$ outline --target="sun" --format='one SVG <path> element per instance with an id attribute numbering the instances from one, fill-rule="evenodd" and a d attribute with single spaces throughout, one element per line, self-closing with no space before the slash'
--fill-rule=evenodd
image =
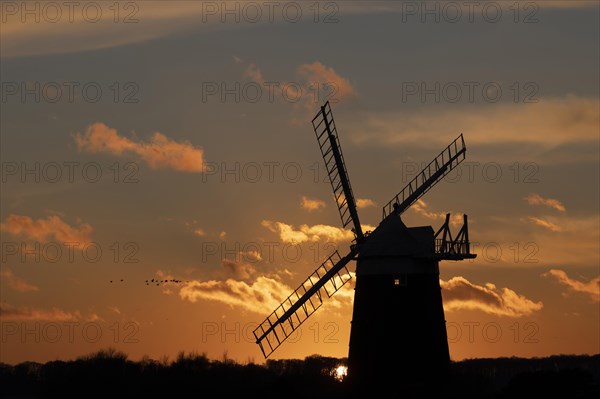
<path id="1" fill-rule="evenodd" d="M 342 365 L 341 365 L 334 370 L 334 378 L 339 381 L 342 381 L 347 375 L 347 367 Z"/>

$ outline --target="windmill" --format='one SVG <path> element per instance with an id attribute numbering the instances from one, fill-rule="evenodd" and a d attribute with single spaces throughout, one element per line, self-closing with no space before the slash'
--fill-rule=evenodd
<path id="1" fill-rule="evenodd" d="M 439 260 L 461 260 L 477 256 L 470 253 L 467 218 L 464 214 L 464 224 L 453 239 L 450 229 L 450 214 L 446 215 L 445 223 L 435 232 L 431 226 L 408 228 L 399 216 L 465 159 L 466 147 L 462 134 L 453 141 L 395 196 L 383 208 L 383 220 L 373 232 L 366 233 L 362 231 L 331 108 L 328 102 L 322 106 L 312 122 L 321 153 L 324 159 L 343 227 L 352 225 L 355 241 L 347 255 L 341 257 L 337 249 L 284 301 L 254 330 L 254 337 L 266 359 L 309 317 L 322 305 L 325 298 L 330 297 L 352 278 L 346 265 L 352 260 L 357 260 L 355 293 L 350 336 L 348 363 L 348 377 L 360 385 L 384 380 L 397 382 L 400 375 L 407 381 L 446 373 L 450 361 L 439 277 Z M 391 358 L 394 366 L 382 368 Z"/>

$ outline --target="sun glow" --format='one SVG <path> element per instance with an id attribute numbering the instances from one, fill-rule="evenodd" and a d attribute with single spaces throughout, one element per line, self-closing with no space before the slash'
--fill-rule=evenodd
<path id="1" fill-rule="evenodd" d="M 347 367 L 342 365 L 334 369 L 334 378 L 339 381 L 342 381 L 347 375 Z"/>

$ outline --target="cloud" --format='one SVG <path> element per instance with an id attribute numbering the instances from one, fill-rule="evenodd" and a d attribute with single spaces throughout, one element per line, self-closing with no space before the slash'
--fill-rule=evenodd
<path id="1" fill-rule="evenodd" d="M 312 242 L 324 239 L 331 241 L 350 241 L 354 239 L 354 234 L 352 231 L 327 225 L 322 225 L 322 224 L 310 226 L 305 224 L 299 226 L 299 230 L 294 230 L 293 226 L 280 222 L 275 222 L 264 220 L 260 224 L 273 232 L 279 233 L 280 238 L 283 242 L 290 243 L 300 243 L 312 241 Z"/>
<path id="2" fill-rule="evenodd" d="M 296 71 L 297 75 L 304 83 L 307 88 L 319 83 L 319 87 L 326 85 L 327 94 L 331 95 L 331 98 L 337 101 L 343 101 L 356 96 L 356 91 L 350 82 L 345 78 L 340 75 L 331 67 L 325 65 L 317 61 L 309 64 L 303 64 L 298 67 Z"/>
<path id="3" fill-rule="evenodd" d="M 419 199 L 412 205 L 410 209 L 416 213 L 427 218 L 432 219 L 444 218 L 446 214 L 442 213 L 438 213 L 427 210 L 427 205 L 425 201 L 421 199 Z"/>
<path id="4" fill-rule="evenodd" d="M 166 271 L 160 270 L 160 269 L 155 272 L 156 279 L 159 280 L 164 280 L 163 285 L 174 284 L 176 283 L 170 281 L 175 279 L 173 275 Z"/>
<path id="5" fill-rule="evenodd" d="M 281 281 L 280 275 L 289 277 L 292 273 L 285 269 L 268 276 L 262 275 L 249 282 L 230 279 L 223 280 L 195 281 L 188 282 L 179 292 L 181 299 L 194 303 L 200 300 L 206 300 L 218 302 L 229 306 L 264 315 L 270 314 L 293 292 L 293 288 Z M 323 308 L 335 311 L 352 305 L 354 294 L 353 278 L 345 284 L 331 299 L 324 301 Z"/>
<path id="6" fill-rule="evenodd" d="M 345 309 L 351 310 L 353 305 L 354 299 L 356 278 L 356 274 L 353 272 L 349 272 L 351 279 L 346 282 L 334 295 L 332 298 L 324 300 L 323 308 L 330 312 L 335 312 L 339 316 L 343 315 L 338 311 Z"/>
<path id="7" fill-rule="evenodd" d="M 182 299 L 194 303 L 201 299 L 220 302 L 230 306 L 261 314 L 270 314 L 293 290 L 289 287 L 278 280 L 264 276 L 260 276 L 252 283 L 230 279 L 223 281 L 212 280 L 208 281 L 191 281 L 181 288 L 179 294 Z"/>
<path id="8" fill-rule="evenodd" d="M 200 228 L 196 228 L 195 230 L 194 228 L 194 234 L 201 237 L 205 236 L 206 234 L 204 230 Z"/>
<path id="9" fill-rule="evenodd" d="M 243 74 L 243 77 L 247 77 L 256 82 L 262 84 L 265 82 L 261 71 L 256 64 L 251 63 L 246 69 Z"/>
<path id="10" fill-rule="evenodd" d="M 91 322 L 104 321 L 98 314 L 94 313 L 90 314 L 85 320 Z"/>
<path id="11" fill-rule="evenodd" d="M 170 288 L 180 283 L 179 279 L 175 279 L 173 275 L 168 272 L 161 270 L 157 270 L 155 273 L 157 286 L 159 281 L 162 288 L 162 292 L 167 295 L 173 294 Z M 172 280 L 178 280 L 177 282 Z"/>
<path id="12" fill-rule="evenodd" d="M 51 309 L 42 309 L 23 306 L 21 307 L 16 307 L 7 303 L 3 302 L 0 305 L 0 318 L 7 320 L 32 321 L 56 321 L 54 322 L 74 321 L 82 319 L 79 311 L 73 312 L 68 312 L 58 308 L 54 307 Z"/>
<path id="13" fill-rule="evenodd" d="M 135 7 L 128 7 L 122 10 L 119 23 L 113 23 L 113 15 L 108 3 L 99 3 L 103 17 L 97 22 L 89 22 L 84 19 L 83 4 L 77 3 L 70 17 L 67 6 L 61 6 L 62 2 L 57 2 L 63 14 L 57 23 L 47 22 L 43 18 L 37 23 L 34 16 L 30 15 L 26 18 L 26 23 L 22 23 L 19 3 L 15 5 L 17 12 L 7 15 L 6 21 L 2 23 L 3 44 L 0 50 L 2 57 L 13 57 L 46 54 L 59 54 L 103 49 L 144 42 L 189 31 L 211 32 L 215 30 L 236 29 L 240 24 L 222 24 L 219 13 L 211 14 L 203 10 L 206 2 L 135 2 Z M 403 2 L 380 2 L 368 7 L 348 2 L 342 7 L 345 14 L 403 13 Z M 587 1 L 556 0 L 536 2 L 542 8 L 593 8 L 597 2 Z M 284 23 L 285 19 L 275 17 L 275 23 Z M 264 10 L 262 21 L 269 21 Z M 463 16 L 470 10 L 464 5 Z M 303 8 L 304 13 L 310 13 L 309 9 Z M 259 27 L 263 24 L 247 24 Z M 280 6 L 290 1 L 285 0 Z M 412 17 L 419 19 L 418 14 Z"/>
<path id="14" fill-rule="evenodd" d="M 567 287 L 570 291 L 588 294 L 592 300 L 596 302 L 600 302 L 600 276 L 595 278 L 588 282 L 583 282 L 569 278 L 565 271 L 557 269 L 552 269 L 547 272 L 542 274 L 542 276 L 547 277 L 552 277 L 556 279 L 559 283 Z"/>
<path id="15" fill-rule="evenodd" d="M 424 141 L 436 147 L 446 145 L 449 132 L 464 132 L 470 144 L 492 145 L 500 143 L 530 143 L 537 146 L 541 151 L 565 144 L 597 141 L 597 129 L 600 122 L 600 99 L 569 95 L 564 97 L 542 97 L 538 103 L 500 103 L 482 105 L 475 113 L 471 108 L 451 107 L 439 108 L 434 114 L 427 108 L 412 109 L 408 112 L 401 111 L 369 112 L 363 115 L 357 115 L 356 123 L 353 123 L 350 138 L 357 144 L 375 144 L 389 146 L 421 145 Z"/>
<path id="16" fill-rule="evenodd" d="M 92 227 L 88 224 L 82 224 L 78 227 L 71 226 L 55 215 L 49 216 L 45 219 L 38 219 L 34 221 L 31 217 L 19 215 L 11 214 L 7 218 L 5 222 L 0 224 L 0 230 L 5 231 L 14 236 L 23 236 L 28 239 L 40 242 L 49 242 L 53 240 L 65 243 L 67 242 L 88 243 L 91 241 Z"/>
<path id="17" fill-rule="evenodd" d="M 301 206 L 302 208 L 307 210 L 310 212 L 323 208 L 327 205 L 324 201 L 317 199 L 312 199 L 305 197 L 307 196 L 302 196 L 301 202 Z"/>
<path id="18" fill-rule="evenodd" d="M 423 199 L 419 199 L 409 208 L 416 213 L 429 219 L 438 220 L 445 220 L 446 216 L 446 212 L 433 212 L 428 209 L 428 205 Z M 463 215 L 459 214 L 451 214 L 450 220 L 450 224 L 454 226 L 458 226 L 463 224 L 464 220 Z"/>
<path id="19" fill-rule="evenodd" d="M 481 225 L 493 226 L 493 229 L 479 229 L 476 241 L 480 245 L 472 248 L 480 260 L 491 259 L 488 255 L 494 256 L 491 252 L 486 256 L 485 243 L 492 243 L 497 242 L 502 248 L 500 265 L 508 267 L 539 267 L 541 261 L 549 268 L 560 269 L 566 264 L 574 268 L 582 268 L 600 264 L 600 252 L 597 247 L 600 240 L 600 215 L 592 210 L 592 214 L 585 212 L 568 217 L 562 213 L 558 213 L 554 216 L 543 216 L 542 223 L 547 222 L 549 227 L 543 227 L 529 219 L 527 214 L 520 217 L 508 215 L 501 217 L 484 217 Z M 509 247 L 516 242 L 520 243 L 519 253 Z M 560 232 L 550 230 L 551 225 L 556 231 L 557 227 Z"/>
<path id="20" fill-rule="evenodd" d="M 567 210 L 564 206 L 559 200 L 548 198 L 544 198 L 537 194 L 533 193 L 524 198 L 529 205 L 542 205 L 550 207 L 556 210 L 561 212 L 565 212 Z"/>
<path id="21" fill-rule="evenodd" d="M 107 153 L 118 156 L 128 153 L 137 155 L 153 169 L 173 169 L 179 171 L 200 173 L 203 169 L 203 148 L 193 146 L 190 142 L 186 141 L 179 143 L 172 140 L 157 131 L 151 137 L 149 142 L 137 142 L 125 137 L 119 136 L 116 130 L 101 123 L 94 123 L 88 127 L 85 134 L 78 133 L 73 135 L 79 151 L 86 151 L 92 153 Z"/>
<path id="22" fill-rule="evenodd" d="M 121 315 L 121 312 L 119 308 L 118 307 L 114 307 L 108 306 L 107 308 L 113 312 L 119 315 Z"/>
<path id="23" fill-rule="evenodd" d="M 274 273 L 276 274 L 278 278 L 289 278 L 294 276 L 298 273 L 290 271 L 286 268 L 278 270 L 277 269 Z"/>
<path id="24" fill-rule="evenodd" d="M 445 311 L 450 311 L 466 309 L 473 310 L 480 310 L 486 313 L 502 316 L 515 317 L 527 316 L 543 308 L 543 302 L 534 302 L 508 288 L 498 289 L 495 285 L 488 283 L 483 286 L 473 284 L 463 277 L 458 276 L 446 281 L 440 280 Z"/>
<path id="25" fill-rule="evenodd" d="M 0 272 L 0 278 L 4 279 L 8 283 L 10 287 L 17 291 L 22 292 L 26 292 L 39 291 L 39 287 L 36 286 L 29 283 L 24 280 L 17 277 L 13 273 L 9 268 L 5 270 Z"/>
<path id="26" fill-rule="evenodd" d="M 241 255 L 243 259 L 247 260 L 249 262 L 258 262 L 262 260 L 263 260 L 262 253 L 256 250 L 247 250 L 245 251 L 240 251 L 239 255 Z"/>
<path id="27" fill-rule="evenodd" d="M 277 275 L 272 276 L 260 276 L 251 282 L 242 281 L 231 279 L 224 280 L 194 281 L 188 282 L 179 292 L 180 298 L 194 303 L 200 300 L 206 300 L 218 302 L 233 307 L 265 315 L 269 314 L 279 306 L 293 291 L 292 287 L 283 283 Z M 508 288 L 498 289 L 491 283 L 481 286 L 471 283 L 463 277 L 456 277 L 446 282 L 440 281 L 446 311 L 463 310 L 461 309 L 478 310 L 499 316 L 518 317 L 529 315 L 544 308 L 542 302 L 534 302 Z M 329 300 L 324 301 L 324 308 L 333 311 L 352 306 L 354 295 L 354 278 L 346 284 Z"/>
<path id="28" fill-rule="evenodd" d="M 222 259 L 221 264 L 228 272 L 230 274 L 235 278 L 241 280 L 246 280 L 250 278 L 257 270 L 251 264 L 243 262 L 238 262 L 232 261 L 228 259 Z"/>
<path id="29" fill-rule="evenodd" d="M 350 100 L 358 95 L 349 80 L 338 74 L 333 68 L 316 61 L 317 62 L 302 64 L 296 67 L 294 81 L 284 82 L 278 82 L 282 87 L 286 87 L 286 93 L 287 99 L 280 96 L 278 101 L 293 102 L 293 109 L 307 115 L 305 115 L 300 119 L 293 118 L 292 123 L 297 124 L 304 124 L 306 116 L 312 117 L 315 111 L 325 98 L 333 103 Z M 256 64 L 249 64 L 242 74 L 242 78 L 247 78 L 261 85 L 265 85 L 265 79 L 261 70 Z M 314 96 L 316 90 L 319 96 Z"/>
<path id="30" fill-rule="evenodd" d="M 98 10 L 103 16 L 97 20 L 91 15 L 96 11 L 84 12 L 82 7 L 85 3 L 76 3 L 72 13 L 62 2 L 56 2 L 63 16 L 54 22 L 47 21 L 44 16 L 36 22 L 35 16 L 30 15 L 22 22 L 20 6 L 15 3 L 16 13 L 6 14 L 6 21 L 2 21 L 2 32 L 3 40 L 1 52 L 2 57 L 13 57 L 48 54 L 60 54 L 84 51 L 91 51 L 144 42 L 186 31 L 191 29 L 208 31 L 217 28 L 222 29 L 224 24 L 212 22 L 220 22 L 218 16 L 208 19 L 206 23 L 198 24 L 198 20 L 203 18 L 201 3 L 187 2 L 163 4 L 152 2 L 138 2 L 126 9 L 122 8 L 119 24 L 115 22 L 108 4 L 98 3 Z"/>
<path id="31" fill-rule="evenodd" d="M 192 221 L 187 221 L 184 223 L 186 228 L 195 235 L 199 237 L 205 237 L 207 234 L 205 230 L 203 228 L 199 227 L 200 223 L 199 221 L 195 220 L 190 220 Z"/>
<path id="32" fill-rule="evenodd" d="M 558 232 L 562 231 L 562 228 L 556 224 L 541 218 L 535 217 L 528 217 L 529 220 L 533 223 L 537 225 L 545 228 L 549 230 L 554 232 Z"/>
<path id="33" fill-rule="evenodd" d="M 361 209 L 370 207 L 374 207 L 377 205 L 376 204 L 373 200 L 369 199 L 362 199 L 358 198 L 360 199 L 356 199 L 356 204 L 357 208 Z"/>

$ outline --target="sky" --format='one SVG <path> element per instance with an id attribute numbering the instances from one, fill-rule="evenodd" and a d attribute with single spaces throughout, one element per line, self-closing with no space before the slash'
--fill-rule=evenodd
<path id="1" fill-rule="evenodd" d="M 401 216 L 406 225 L 441 227 L 448 212 L 456 233 L 466 212 L 475 260 L 440 263 L 440 276 L 451 358 L 532 357 L 556 354 L 597 354 L 600 350 L 600 201 L 599 7 L 597 1 L 467 2 L 336 1 L 256 2 L 148 1 L 132 2 L 3 2 L 0 11 L 0 148 L 1 162 L 0 363 L 72 359 L 112 345 L 133 358 L 174 359 L 180 351 L 205 353 L 211 358 L 263 362 L 251 331 L 335 250 L 345 256 L 354 234 L 342 227 L 310 121 L 322 104 L 330 100 L 363 230 L 372 230 L 381 222 L 382 207 L 461 132 L 468 147 L 466 161 Z M 276 358 L 302 358 L 311 354 L 347 357 L 354 277 L 271 356 Z"/>

